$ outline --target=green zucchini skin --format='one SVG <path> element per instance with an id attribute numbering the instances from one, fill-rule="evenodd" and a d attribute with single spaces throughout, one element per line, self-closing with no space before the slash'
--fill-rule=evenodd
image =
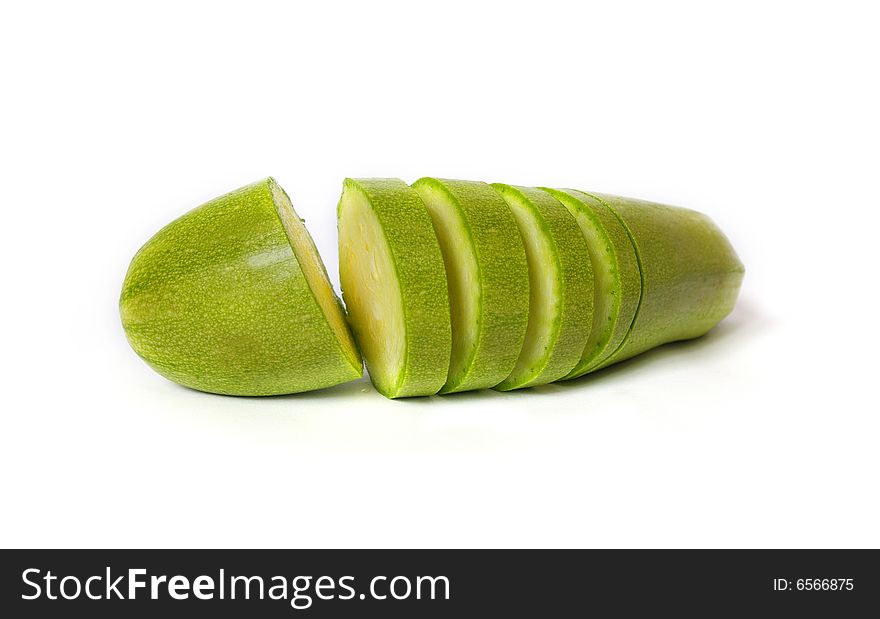
<path id="1" fill-rule="evenodd" d="M 518 227 L 504 199 L 489 184 L 473 181 L 453 180 L 425 177 L 413 183 L 428 208 L 438 234 L 449 280 L 449 297 L 452 316 L 459 316 L 468 296 L 477 304 L 472 337 L 462 338 L 462 328 L 456 329 L 456 320 L 452 321 L 453 339 L 452 356 L 447 380 L 440 394 L 494 387 L 506 378 L 513 369 L 523 344 L 528 322 L 529 282 L 526 255 Z M 444 205 L 453 211 L 463 231 L 465 247 L 450 247 L 444 244 L 438 228 L 437 212 L 431 209 L 437 195 L 442 197 Z M 476 266 L 476 272 L 464 291 L 460 291 L 452 280 L 451 252 L 470 252 Z"/>
<path id="2" fill-rule="evenodd" d="M 347 353 L 322 311 L 294 253 L 273 201 L 274 180 L 264 179 L 203 204 L 164 227 L 135 254 L 124 280 L 119 303 L 121 320 L 130 345 L 156 372 L 181 385 L 212 393 L 247 396 L 289 394 L 318 389 L 360 378 L 364 370 L 349 332 Z"/>
<path id="3" fill-rule="evenodd" d="M 593 275 L 590 256 L 586 241 L 576 220 L 561 202 L 551 195 L 538 189 L 497 183 L 492 185 L 508 203 L 518 222 L 526 246 L 530 281 L 530 305 L 526 341 L 511 375 L 493 388 L 503 391 L 537 386 L 553 382 L 567 375 L 580 360 L 592 327 L 593 319 Z"/>
<path id="4" fill-rule="evenodd" d="M 692 210 L 630 198 L 589 192 L 584 192 L 605 204 L 617 215 L 626 227 L 635 248 L 641 272 L 642 295 L 630 332 L 618 350 L 603 362 L 600 367 L 619 362 L 666 343 L 695 338 L 705 334 L 731 312 L 735 304 L 744 274 L 744 266 L 726 236 L 708 216 Z"/>
<path id="5" fill-rule="evenodd" d="M 378 391 L 387 397 L 393 398 L 434 395 L 446 382 L 451 350 L 450 312 L 445 269 L 439 245 L 427 210 L 419 195 L 401 179 L 345 179 L 343 192 L 358 191 L 364 195 L 379 222 L 390 253 L 398 285 L 403 316 L 404 364 L 398 370 L 396 378 L 389 385 L 377 380 L 371 371 L 371 378 Z M 354 285 L 345 273 L 344 248 L 340 244 L 340 265 L 344 299 L 348 302 L 348 287 Z M 368 370 L 383 360 L 369 356 L 366 347 L 362 346 Z M 357 320 L 350 320 L 356 338 L 360 343 L 365 334 L 359 333 Z M 339 205 L 339 216 L 341 221 L 343 204 L 342 198 Z"/>

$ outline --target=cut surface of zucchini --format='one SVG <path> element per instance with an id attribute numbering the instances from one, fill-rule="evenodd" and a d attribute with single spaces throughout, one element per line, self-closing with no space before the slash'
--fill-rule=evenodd
<path id="1" fill-rule="evenodd" d="M 450 315 L 444 263 L 430 218 L 418 194 L 399 179 L 346 179 L 338 210 L 340 279 L 351 326 L 365 360 L 370 377 L 377 390 L 388 398 L 433 395 L 446 381 L 451 348 Z"/>
<path id="2" fill-rule="evenodd" d="M 275 207 L 300 268 L 313 295 L 335 336 L 340 348 L 352 365 L 362 367 L 362 360 L 345 318 L 344 310 L 334 291 L 327 272 L 313 239 L 306 228 L 304 221 L 298 216 L 288 196 L 280 186 L 272 179 L 270 186 Z"/>
<path id="3" fill-rule="evenodd" d="M 512 213 L 503 198 L 490 186 L 481 182 L 424 178 L 413 184 L 428 209 L 439 242 L 446 269 L 452 323 L 452 352 L 447 379 L 440 393 L 447 393 L 493 387 L 506 378 L 513 369 L 524 341 L 528 321 L 529 303 L 529 279 L 524 245 Z"/>

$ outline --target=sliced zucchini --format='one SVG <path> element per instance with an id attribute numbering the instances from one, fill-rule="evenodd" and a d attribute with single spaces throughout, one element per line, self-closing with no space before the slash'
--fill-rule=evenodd
<path id="1" fill-rule="evenodd" d="M 419 195 L 399 179 L 346 179 L 338 208 L 339 258 L 341 285 L 354 335 L 364 356 L 370 377 L 377 390 L 388 398 L 433 395 L 446 381 L 451 349 L 450 312 L 443 258 L 429 215 Z"/>
<path id="2" fill-rule="evenodd" d="M 509 376 L 515 365 L 523 344 L 528 323 L 529 301 L 529 279 L 525 249 L 515 220 L 504 199 L 490 186 L 481 182 L 422 178 L 412 185 L 428 208 L 446 267 L 452 323 L 452 352 L 447 379 L 441 393 L 494 387 Z"/>
<path id="3" fill-rule="evenodd" d="M 640 272 L 634 248 L 625 228 L 612 211 L 598 199 L 579 191 L 542 188 L 562 202 L 575 218 L 587 243 L 593 268 L 594 282 L 594 307 L 592 328 L 579 362 L 565 378 L 570 379 L 579 377 L 595 368 L 606 358 L 615 352 L 624 340 L 632 324 L 641 294 Z"/>
<path id="4" fill-rule="evenodd" d="M 524 242 L 528 263 L 530 291 L 529 318 L 524 344 L 511 374 L 494 389 L 503 391 L 546 384 L 566 376 L 580 360 L 592 327 L 593 297 L 593 276 L 589 251 L 578 224 L 563 204 L 551 195 L 538 189 L 500 184 L 492 184 L 511 209 Z"/>

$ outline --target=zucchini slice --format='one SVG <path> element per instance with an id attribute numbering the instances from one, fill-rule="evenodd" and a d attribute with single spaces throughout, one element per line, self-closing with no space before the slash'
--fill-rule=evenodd
<path id="1" fill-rule="evenodd" d="M 562 202 L 575 218 L 587 243 L 593 268 L 594 280 L 594 308 L 592 329 L 579 361 L 574 368 L 565 378 L 570 379 L 580 377 L 595 368 L 606 358 L 615 352 L 624 340 L 631 327 L 641 295 L 641 278 L 637 259 L 632 242 L 624 226 L 607 206 L 599 200 L 585 193 L 568 189 L 561 190 L 542 188 Z"/>
<path id="2" fill-rule="evenodd" d="M 390 398 L 433 395 L 446 381 L 451 349 L 450 313 L 444 263 L 429 215 L 419 195 L 400 179 L 346 179 L 338 208 L 340 281 L 352 328 L 365 360 L 370 377 L 377 391 Z"/>
<path id="3" fill-rule="evenodd" d="M 447 393 L 494 387 L 509 376 L 515 365 L 525 339 L 529 308 L 529 279 L 525 249 L 517 224 L 506 202 L 491 186 L 481 182 L 422 178 L 413 185 L 428 209 L 445 262 L 451 312 L 452 351 L 447 380 L 440 392 Z"/>
<path id="4" fill-rule="evenodd" d="M 592 327 L 593 297 L 593 275 L 590 256 L 585 239 L 578 224 L 563 204 L 553 196 L 538 189 L 500 184 L 492 184 L 510 207 L 523 239 L 528 262 L 530 289 L 529 320 L 524 344 L 511 374 L 494 389 L 505 391 L 549 383 L 566 376 L 580 360 Z"/>

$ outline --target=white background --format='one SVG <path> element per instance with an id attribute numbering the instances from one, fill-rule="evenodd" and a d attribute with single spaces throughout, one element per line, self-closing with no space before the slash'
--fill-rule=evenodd
<path id="1" fill-rule="evenodd" d="M 0 183 L 2 187 L 2 430 L 0 436 L 0 546 L 276 547 L 879 547 L 880 541 L 877 369 L 877 227 L 880 222 L 877 17 L 865 2 L 609 3 L 447 1 L 430 6 L 413 2 L 206 3 L 26 3 L 0 8 Z M 364 380 L 317 393 L 270 399 L 240 399 L 207 395 L 178 387 L 155 374 L 128 348 L 116 311 L 120 286 L 131 256 L 159 227 L 199 203 L 266 175 L 276 175 L 307 222 L 331 273 L 336 274 L 335 206 L 344 176 L 398 176 L 409 182 L 423 175 L 584 188 L 689 206 L 709 213 L 730 236 L 748 270 L 736 311 L 704 340 L 664 348 L 579 382 L 508 394 L 486 392 L 417 401 L 385 401 Z"/>

